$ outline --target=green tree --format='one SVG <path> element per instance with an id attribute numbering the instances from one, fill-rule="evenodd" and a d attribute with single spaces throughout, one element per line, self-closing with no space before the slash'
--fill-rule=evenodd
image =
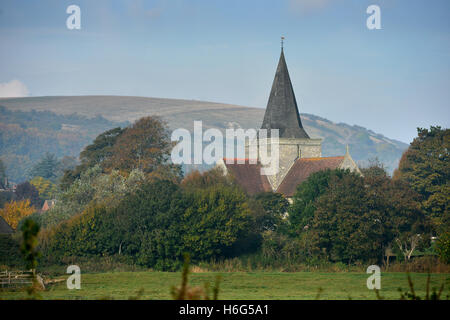
<path id="1" fill-rule="evenodd" d="M 446 233 L 441 234 L 437 241 L 436 246 L 436 250 L 438 254 L 441 261 L 445 263 L 450 264 L 450 231 L 444 232 Z"/>
<path id="2" fill-rule="evenodd" d="M 21 229 L 23 236 L 23 238 L 20 249 L 26 263 L 26 269 L 35 269 L 37 265 L 38 261 L 37 260 L 41 255 L 38 249 L 38 235 L 40 228 L 38 224 L 31 219 L 27 219 L 23 224 Z"/>
<path id="3" fill-rule="evenodd" d="M 312 224 L 313 235 L 316 237 L 317 245 L 326 255 L 329 260 L 350 263 L 360 260 L 378 259 L 382 254 L 381 250 L 382 248 L 381 242 L 383 231 L 380 213 L 376 210 L 370 209 L 363 204 L 366 197 L 363 177 L 352 175 L 346 175 L 341 178 L 334 176 L 330 178 L 328 190 L 316 201 L 315 206 L 316 207 Z"/>
<path id="4" fill-rule="evenodd" d="M 231 248 L 241 237 L 246 235 L 250 219 L 250 214 L 244 193 L 232 187 L 187 191 L 169 181 L 159 180 L 142 184 L 137 190 L 128 193 L 117 206 L 108 208 L 104 205 L 91 203 L 83 212 L 47 231 L 43 245 L 46 256 L 52 259 L 59 259 L 64 256 L 124 255 L 133 259 L 135 263 L 160 270 L 175 270 L 181 266 L 183 253 L 189 252 L 194 260 L 216 258 L 224 255 L 227 249 Z"/>
<path id="5" fill-rule="evenodd" d="M 438 126 L 435 127 L 431 126 L 429 130 L 427 129 L 418 128 L 418 137 L 415 138 L 408 149 L 403 155 L 400 161 L 398 170 L 395 171 L 394 178 L 408 182 L 415 191 L 422 195 L 423 199 L 422 204 L 428 215 L 432 218 L 434 229 L 439 233 L 444 232 L 450 228 L 450 165 L 449 161 L 450 143 L 450 129 L 443 129 Z"/>
<path id="6" fill-rule="evenodd" d="M 317 172 L 310 175 L 307 180 L 297 186 L 297 189 L 293 197 L 293 203 L 289 210 L 289 220 L 291 227 L 291 232 L 295 234 L 301 233 L 303 229 L 309 227 L 312 222 L 316 208 L 315 201 L 318 198 L 327 191 L 330 179 L 333 177 L 340 179 L 349 174 L 349 171 L 339 170 L 332 170 L 329 169 Z"/>
<path id="7" fill-rule="evenodd" d="M 221 255 L 242 237 L 246 237 L 251 223 L 251 214 L 245 193 L 237 188 L 229 186 L 219 186 L 203 189 L 199 189 L 191 193 L 187 193 L 185 198 L 187 206 L 182 217 L 181 224 L 183 232 L 183 243 L 186 249 L 191 255 L 193 259 L 207 259 Z"/>
<path id="8" fill-rule="evenodd" d="M 386 176 L 380 175 L 374 176 L 368 176 L 364 178 L 366 190 L 365 204 L 370 208 L 377 210 L 380 214 L 381 222 L 384 228 L 383 235 L 383 248 L 390 246 L 396 251 L 400 251 L 405 260 L 409 260 L 414 250 L 424 246 L 429 247 L 430 243 L 430 233 L 429 222 L 422 209 L 420 201 L 421 199 L 420 195 L 411 188 L 405 181 L 393 180 Z"/>
<path id="9" fill-rule="evenodd" d="M 261 232 L 267 230 L 272 231 L 276 230 L 283 225 L 283 222 L 289 206 L 289 202 L 286 200 L 282 194 L 270 192 L 264 192 L 258 194 L 254 196 L 255 201 L 259 203 L 263 209 L 264 213 L 258 217 L 259 219 L 258 223 Z"/>
<path id="10" fill-rule="evenodd" d="M 30 176 L 33 177 L 42 177 L 49 180 L 54 181 L 57 177 L 58 161 L 55 155 L 48 152 L 46 152 L 43 158 L 31 169 Z"/>
<path id="11" fill-rule="evenodd" d="M 353 174 L 349 174 L 341 177 L 334 176 L 330 177 L 328 189 L 315 202 L 315 209 L 311 232 L 318 248 L 332 261 L 340 261 L 349 263 L 358 261 L 375 262 L 382 262 L 385 247 L 393 243 L 401 243 L 404 250 L 411 250 L 411 240 L 419 234 L 424 238 L 426 233 L 426 223 L 423 213 L 420 209 L 419 195 L 409 188 L 407 184 L 392 180 L 387 177 L 377 175 L 364 178 Z M 411 252 L 418 246 L 416 242 Z"/>

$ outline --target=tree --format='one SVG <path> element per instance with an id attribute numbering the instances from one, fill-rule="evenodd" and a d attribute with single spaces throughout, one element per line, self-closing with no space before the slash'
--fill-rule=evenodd
<path id="1" fill-rule="evenodd" d="M 7 182 L 6 168 L 2 160 L 0 158 L 0 189 L 6 189 L 8 187 L 6 182 Z"/>
<path id="2" fill-rule="evenodd" d="M 84 167 L 92 167 L 98 164 L 102 164 L 105 160 L 110 158 L 113 153 L 113 147 L 116 142 L 118 138 L 125 130 L 119 127 L 106 131 L 97 136 L 93 143 L 87 146 L 80 154 L 80 158 L 81 162 Z"/>
<path id="3" fill-rule="evenodd" d="M 422 245 L 429 246 L 430 232 L 429 220 L 425 215 L 420 202 L 421 198 L 419 194 L 410 188 L 408 184 L 403 181 L 393 181 L 387 179 L 387 190 L 383 193 L 385 197 L 384 202 L 385 211 L 388 215 L 386 224 L 389 228 L 388 240 L 393 241 L 390 245 L 398 248 L 406 261 L 410 260 L 411 256 L 418 247 Z"/>
<path id="4" fill-rule="evenodd" d="M 382 261 L 385 249 L 392 244 L 400 245 L 406 257 L 410 256 L 427 232 L 425 216 L 420 208 L 420 196 L 405 183 L 400 181 L 393 181 L 388 177 L 380 175 L 369 176 L 364 178 L 353 174 L 330 177 L 328 189 L 314 202 L 315 209 L 314 216 L 311 226 L 312 235 L 315 239 L 318 248 L 325 252 L 328 258 L 333 261 L 353 262 L 357 261 Z"/>
<path id="5" fill-rule="evenodd" d="M 441 233 L 450 228 L 450 165 L 449 161 L 450 143 L 450 129 L 443 129 L 438 126 L 435 127 L 431 126 L 429 130 L 427 129 L 418 128 L 418 137 L 415 138 L 408 149 L 403 155 L 400 161 L 398 170 L 394 171 L 394 179 L 406 181 L 416 191 L 423 196 L 422 204 L 427 213 L 432 219 L 435 231 Z"/>
<path id="6" fill-rule="evenodd" d="M 371 208 L 364 204 L 366 199 L 364 181 L 362 177 L 351 174 L 340 177 L 334 176 L 330 177 L 328 189 L 323 195 L 319 197 L 315 203 L 314 217 L 311 226 L 317 245 L 326 255 L 329 260 L 350 263 L 358 261 L 376 260 L 382 256 L 382 243 L 383 227 L 381 221 L 381 215 L 378 210 Z"/>
<path id="7" fill-rule="evenodd" d="M 204 172 L 197 171 L 199 170 L 194 170 L 188 173 L 181 182 L 181 186 L 185 189 L 203 189 L 214 186 L 223 185 L 235 185 L 228 175 L 224 175 L 221 169 L 217 168 L 214 168 Z"/>
<path id="8" fill-rule="evenodd" d="M 308 228 L 312 222 L 316 208 L 315 202 L 321 195 L 325 193 L 329 185 L 329 181 L 333 176 L 340 180 L 345 175 L 351 174 L 349 171 L 339 170 L 332 170 L 328 169 L 311 174 L 306 181 L 297 186 L 297 189 L 293 197 L 293 203 L 289 210 L 289 220 L 291 227 L 291 231 L 295 234 L 301 233 L 304 228 Z"/>
<path id="9" fill-rule="evenodd" d="M 137 189 L 126 194 L 117 206 L 108 208 L 104 204 L 90 203 L 83 212 L 49 230 L 43 243 L 44 250 L 47 256 L 57 259 L 66 256 L 114 255 L 119 254 L 130 257 L 135 263 L 160 270 L 174 270 L 180 267 L 183 253 L 189 252 L 194 260 L 207 259 L 223 256 L 227 250 L 237 243 L 240 237 L 247 235 L 249 222 L 251 218 L 245 194 L 237 189 L 230 187 L 219 188 L 215 187 L 202 190 L 184 190 L 170 181 L 159 180 L 144 183 Z"/>
<path id="10" fill-rule="evenodd" d="M 441 261 L 447 264 L 450 264 L 450 231 L 448 231 L 442 234 L 441 234 L 437 241 L 436 246 L 436 250 L 438 254 Z"/>
<path id="11" fill-rule="evenodd" d="M 57 169 L 56 171 L 56 175 L 58 179 L 63 177 L 66 171 L 73 170 L 76 168 L 77 164 L 78 163 L 76 158 L 72 156 L 64 156 L 58 163 Z"/>
<path id="12" fill-rule="evenodd" d="M 3 208 L 6 203 L 15 199 L 15 193 L 11 191 L 2 191 L 4 192 L 0 192 L 0 208 Z"/>
<path id="13" fill-rule="evenodd" d="M 166 123 L 156 117 L 144 117 L 135 122 L 132 126 L 128 127 L 117 139 L 111 150 L 112 155 L 105 163 L 105 167 L 107 171 L 115 169 L 120 171 L 129 172 L 134 169 L 139 169 L 148 174 L 158 169 L 164 168 L 170 172 L 179 167 L 170 164 L 170 155 L 173 144 L 170 140 L 169 134 Z"/>
<path id="14" fill-rule="evenodd" d="M 403 255 L 405 260 L 410 260 L 412 254 L 419 244 L 421 239 L 421 235 L 419 234 L 415 234 L 411 235 L 408 235 L 402 239 L 399 237 L 395 238 L 395 243 Z"/>
<path id="15" fill-rule="evenodd" d="M 259 216 L 259 220 L 258 224 L 260 227 L 260 231 L 264 231 L 268 230 L 273 231 L 277 229 L 282 225 L 289 206 L 289 202 L 284 198 L 282 194 L 270 192 L 264 192 L 258 194 L 254 196 L 255 201 L 259 203 L 264 211 L 263 215 Z"/>
<path id="16" fill-rule="evenodd" d="M 107 208 L 115 207 L 128 192 L 132 192 L 138 188 L 145 180 L 145 176 L 143 172 L 137 169 L 133 170 L 130 174 L 124 175 L 115 169 L 109 173 L 103 173 L 99 164 L 83 172 L 66 190 L 59 193 L 57 202 L 53 208 L 42 215 L 41 223 L 44 228 L 58 223 L 82 212 L 90 205 L 96 204 L 103 205 Z"/>
<path id="17" fill-rule="evenodd" d="M 38 263 L 38 259 L 41 255 L 38 249 L 38 235 L 40 228 L 37 223 L 30 219 L 26 219 L 22 226 L 21 230 L 23 235 L 23 239 L 20 248 L 20 250 L 24 258 L 26 264 L 26 268 L 29 269 L 35 270 Z M 34 277 L 34 271 L 33 273 L 33 279 Z"/>
<path id="18" fill-rule="evenodd" d="M 72 169 L 68 168 L 64 170 L 60 185 L 61 190 L 67 190 L 74 181 L 81 176 L 82 173 L 98 164 L 101 168 L 105 160 L 109 159 L 112 155 L 113 151 L 113 147 L 116 142 L 118 137 L 126 130 L 119 127 L 117 127 L 106 131 L 97 136 L 92 143 L 84 148 L 80 155 L 81 164 Z"/>
<path id="19" fill-rule="evenodd" d="M 226 251 L 231 250 L 232 246 L 240 239 L 247 239 L 250 231 L 252 218 L 251 214 L 245 193 L 236 187 L 230 186 L 215 186 L 186 193 L 185 202 L 186 208 L 180 222 L 182 229 L 182 237 L 185 250 L 190 253 L 193 259 L 198 260 L 204 260 L 223 255 Z"/>
<path id="20" fill-rule="evenodd" d="M 261 233 L 269 228 L 275 228 L 275 224 L 278 220 L 275 221 L 274 216 L 270 216 L 265 210 L 261 202 L 251 198 L 245 197 L 249 212 L 248 220 L 246 225 L 245 232 L 238 235 L 236 240 L 232 245 L 221 250 L 223 256 L 236 256 L 240 254 L 247 253 L 254 251 L 260 246 L 262 240 Z M 214 168 L 204 172 L 200 172 L 195 170 L 186 175 L 181 184 L 182 189 L 191 194 L 196 195 L 213 190 L 226 190 L 234 192 L 239 196 L 234 200 L 229 203 L 232 203 L 239 198 L 245 193 L 242 188 L 238 185 L 232 177 L 224 175 L 222 171 L 218 168 Z"/>
<path id="21" fill-rule="evenodd" d="M 40 197 L 38 189 L 32 184 L 27 181 L 17 185 L 15 195 L 16 200 L 30 200 L 30 203 L 32 206 L 39 207 L 42 205 L 42 200 Z"/>
<path id="22" fill-rule="evenodd" d="M 385 167 L 383 163 L 379 161 L 378 157 L 373 159 L 369 159 L 369 164 L 366 168 L 361 168 L 361 173 L 362 173 L 364 177 L 376 176 L 380 176 L 385 177 L 388 175 Z"/>
<path id="23" fill-rule="evenodd" d="M 17 201 L 13 201 L 6 203 L 3 209 L 0 209 L 0 214 L 10 226 L 14 229 L 16 229 L 20 220 L 30 215 L 35 211 L 34 207 L 30 205 L 30 201 L 28 200 Z"/>
<path id="24" fill-rule="evenodd" d="M 54 184 L 49 180 L 47 180 L 42 177 L 34 177 L 30 182 L 30 184 L 36 188 L 39 194 L 40 198 L 45 200 L 50 199 L 54 199 L 56 195 L 57 191 L 57 188 L 55 184 Z"/>
<path id="25" fill-rule="evenodd" d="M 107 131 L 99 135 L 92 144 L 86 147 L 80 154 L 81 164 L 73 170 L 66 170 L 59 187 L 63 190 L 67 190 L 74 181 L 81 176 L 82 173 L 94 166 L 99 165 L 103 172 L 107 173 L 117 169 L 123 175 L 129 174 L 132 170 L 137 169 L 143 171 L 150 179 L 157 179 L 170 180 L 176 182 L 180 182 L 182 175 L 181 166 L 170 163 L 170 155 L 173 144 L 170 140 L 169 134 L 166 123 L 156 117 L 145 117 L 138 120 L 131 126 L 123 129 L 119 128 L 115 128 Z"/>
<path id="26" fill-rule="evenodd" d="M 36 176 L 53 181 L 57 178 L 58 161 L 55 155 L 48 152 L 46 152 L 43 158 L 31 169 L 30 176 L 32 177 L 36 177 Z"/>

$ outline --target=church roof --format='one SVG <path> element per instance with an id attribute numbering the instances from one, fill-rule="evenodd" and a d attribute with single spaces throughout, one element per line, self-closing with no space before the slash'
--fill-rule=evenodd
<path id="1" fill-rule="evenodd" d="M 339 168 L 345 157 L 343 156 L 339 156 L 335 157 L 306 158 L 297 159 L 288 172 L 280 185 L 276 191 L 288 197 L 292 197 L 294 194 L 298 185 L 306 180 L 311 174 L 322 170 L 331 169 L 335 169 Z"/>
<path id="2" fill-rule="evenodd" d="M 279 129 L 279 137 L 282 138 L 310 138 L 309 137 L 302 125 L 294 92 L 289 75 L 287 66 L 284 55 L 283 49 L 282 49 L 278 65 L 274 79 L 263 121 L 262 129 Z"/>
<path id="3" fill-rule="evenodd" d="M 0 215 L 0 234 L 10 234 L 14 233 L 14 231 L 6 221 Z"/>
<path id="4" fill-rule="evenodd" d="M 261 175 L 261 163 L 253 164 L 249 163 L 248 159 L 245 159 L 245 164 L 237 164 L 235 160 L 233 164 L 227 164 L 224 158 L 224 163 L 226 167 L 228 172 L 245 191 L 250 195 L 259 194 L 257 193 L 273 191 L 266 175 Z"/>
<path id="5" fill-rule="evenodd" d="M 282 194 L 287 197 L 292 197 L 294 194 L 298 185 L 306 180 L 311 174 L 322 170 L 331 169 L 331 170 L 339 168 L 346 156 L 337 156 L 335 157 L 301 158 L 296 160 L 282 181 L 276 192 Z M 247 158 L 244 164 L 238 164 L 234 158 L 234 164 L 227 164 L 225 159 L 223 159 L 228 173 L 233 176 L 237 183 L 250 195 L 257 194 L 263 192 L 268 192 L 273 191 L 266 175 L 261 175 L 261 165 L 259 162 L 256 164 L 250 164 Z"/>

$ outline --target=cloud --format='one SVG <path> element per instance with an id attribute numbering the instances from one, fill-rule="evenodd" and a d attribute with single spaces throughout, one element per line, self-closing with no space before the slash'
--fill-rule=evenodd
<path id="1" fill-rule="evenodd" d="M 11 80 L 13 81 L 2 83 L 0 83 L 0 97 L 25 97 L 29 95 L 29 92 L 27 88 L 21 81 L 17 80 Z"/>
<path id="2" fill-rule="evenodd" d="M 321 9 L 322 9 L 328 5 L 332 1 L 330 0 L 291 0 L 289 1 L 291 9 L 300 13 L 307 13 Z"/>

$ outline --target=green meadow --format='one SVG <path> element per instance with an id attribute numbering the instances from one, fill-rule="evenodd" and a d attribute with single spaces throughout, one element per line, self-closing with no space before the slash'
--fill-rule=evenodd
<path id="1" fill-rule="evenodd" d="M 374 291 L 366 289 L 366 281 L 369 275 L 364 273 L 348 272 L 337 273 L 313 272 L 284 273 L 278 272 L 240 272 L 226 273 L 207 272 L 189 274 L 189 286 L 203 286 L 207 282 L 212 287 L 217 276 L 221 276 L 219 299 L 330 299 L 377 299 Z M 139 296 L 140 299 L 171 299 L 170 291 L 172 286 L 180 285 L 181 277 L 181 272 L 152 272 L 118 272 L 81 274 L 81 289 L 68 290 L 65 281 L 49 285 L 46 290 L 39 293 L 43 299 L 127 299 Z M 386 299 L 399 299 L 400 295 L 398 289 L 401 288 L 403 292 L 409 289 L 406 273 L 382 273 L 380 295 Z M 450 274 L 431 274 L 430 288 L 440 288 L 441 284 L 446 284 L 440 299 L 449 299 Z M 411 273 L 411 277 L 416 295 L 424 298 L 426 292 L 427 274 L 421 273 Z M 7 290 L 3 289 L 0 293 L 0 299 L 23 299 L 28 297 L 24 290 Z"/>

